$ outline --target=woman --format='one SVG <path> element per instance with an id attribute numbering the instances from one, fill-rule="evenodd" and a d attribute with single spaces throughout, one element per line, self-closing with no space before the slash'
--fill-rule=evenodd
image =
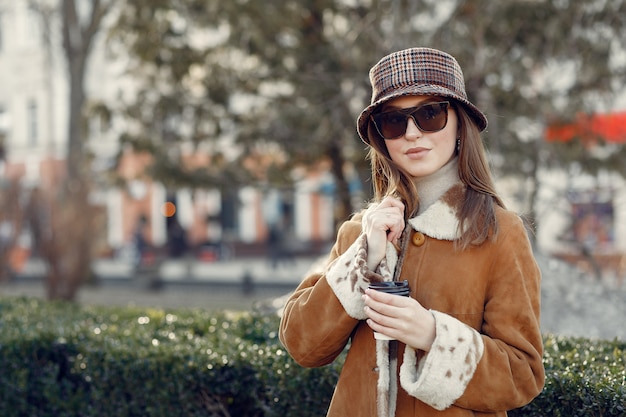
<path id="1" fill-rule="evenodd" d="M 467 99 L 461 68 L 451 55 L 429 48 L 411 48 L 384 57 L 369 71 L 373 91 L 371 104 L 358 116 L 357 129 L 361 138 L 369 147 L 375 196 L 372 205 L 343 224 L 324 270 L 306 277 L 287 302 L 280 326 L 280 339 L 294 359 L 303 366 L 314 367 L 330 364 L 348 344 L 350 347 L 327 416 L 505 416 L 508 410 L 527 404 L 542 390 L 544 379 L 540 325 L 540 275 L 521 218 L 506 209 L 495 191 L 480 135 L 488 124 L 485 115 Z M 370 282 L 408 280 L 411 297 L 401 297 L 368 289 Z M 374 332 L 387 336 L 375 339 Z"/>

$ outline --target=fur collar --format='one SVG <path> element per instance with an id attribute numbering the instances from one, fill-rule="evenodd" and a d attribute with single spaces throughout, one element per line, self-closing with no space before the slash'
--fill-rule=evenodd
<path id="1" fill-rule="evenodd" d="M 466 189 L 465 185 L 459 181 L 447 190 L 439 199 L 429 206 L 421 213 L 407 221 L 414 230 L 436 239 L 453 241 L 461 236 L 459 225 L 461 208 L 463 203 Z"/>

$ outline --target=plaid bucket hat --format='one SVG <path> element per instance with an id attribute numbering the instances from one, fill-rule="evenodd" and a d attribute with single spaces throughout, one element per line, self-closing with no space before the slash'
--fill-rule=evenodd
<path id="1" fill-rule="evenodd" d="M 479 109 L 468 100 L 462 70 L 455 58 L 444 52 L 429 48 L 411 48 L 393 53 L 384 57 L 370 70 L 369 75 L 372 88 L 371 104 L 362 111 L 357 121 L 357 128 L 360 138 L 369 145 L 368 130 L 371 113 L 384 103 L 396 97 L 411 95 L 434 95 L 453 99 L 462 104 L 476 123 L 481 132 L 487 127 L 487 118 Z"/>

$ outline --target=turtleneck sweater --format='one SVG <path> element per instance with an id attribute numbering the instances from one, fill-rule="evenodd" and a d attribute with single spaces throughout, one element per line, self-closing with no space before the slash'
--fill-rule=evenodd
<path id="1" fill-rule="evenodd" d="M 452 160 L 435 172 L 427 176 L 415 178 L 414 182 L 416 186 L 419 198 L 419 208 L 418 215 L 423 213 L 426 209 L 439 199 L 450 187 L 459 182 L 458 169 L 458 157 L 454 157 Z"/>

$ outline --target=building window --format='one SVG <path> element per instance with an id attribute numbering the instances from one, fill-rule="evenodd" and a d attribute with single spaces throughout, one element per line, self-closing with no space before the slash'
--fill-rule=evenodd
<path id="1" fill-rule="evenodd" d="M 572 212 L 572 226 L 570 232 L 570 237 L 577 246 L 591 253 L 606 253 L 614 250 L 615 236 L 615 212 L 613 202 L 612 189 L 595 188 L 582 191 L 570 191 L 569 196 Z"/>
<path id="2" fill-rule="evenodd" d="M 614 242 L 614 210 L 612 201 L 604 202 L 599 202 L 598 201 L 583 203 L 572 203 L 572 207 L 574 228 L 573 230 L 576 241 L 589 250 L 604 251 L 611 250 Z"/>
<path id="3" fill-rule="evenodd" d="M 29 147 L 34 147 L 38 145 L 38 109 L 37 104 L 35 100 L 31 100 L 28 102 L 27 113 L 27 143 Z"/>

